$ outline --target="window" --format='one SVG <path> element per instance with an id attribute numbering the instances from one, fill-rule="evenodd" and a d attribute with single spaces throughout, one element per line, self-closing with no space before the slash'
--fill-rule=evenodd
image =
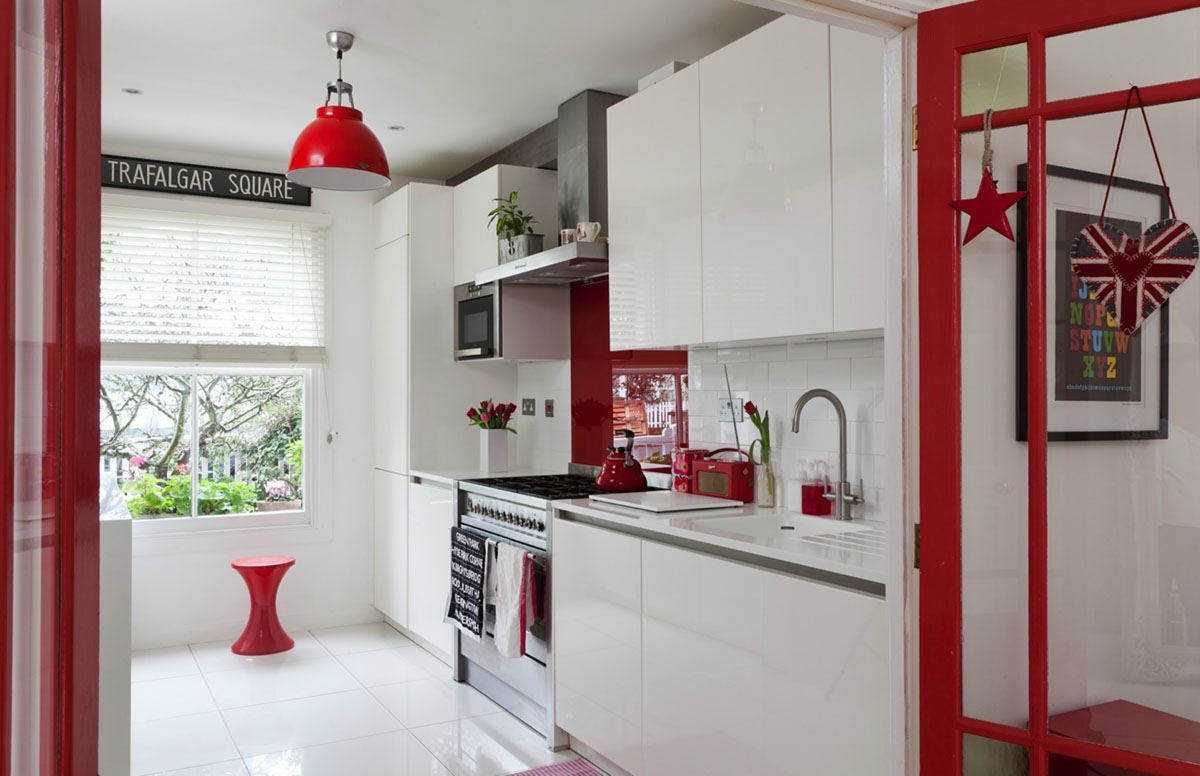
<path id="1" fill-rule="evenodd" d="M 617 439 L 614 444 L 624 444 L 621 436 L 626 428 L 636 435 L 634 454 L 640 461 L 661 462 L 677 447 L 686 447 L 688 443 L 688 381 L 687 366 L 615 367 L 612 374 L 613 392 L 613 430 Z"/>
<path id="2" fill-rule="evenodd" d="M 221 516 L 237 517 L 232 526 L 308 522 L 308 503 L 311 498 L 312 400 L 324 358 L 325 224 L 165 210 L 150 210 L 106 204 L 102 210 L 101 257 L 102 378 L 100 404 L 101 478 L 110 488 L 117 487 L 134 518 L 143 523 L 168 523 L 177 528 L 226 526 Z"/>

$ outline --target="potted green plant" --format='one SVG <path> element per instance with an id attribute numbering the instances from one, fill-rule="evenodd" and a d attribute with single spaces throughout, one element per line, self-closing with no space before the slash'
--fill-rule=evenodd
<path id="1" fill-rule="evenodd" d="M 496 198 L 497 205 L 489 214 L 489 225 L 494 225 L 499 239 L 498 254 L 499 262 L 503 263 L 541 252 L 543 244 L 543 235 L 534 233 L 531 224 L 535 222 L 535 218 L 518 207 L 517 202 L 518 191 L 511 191 L 507 198 Z"/>

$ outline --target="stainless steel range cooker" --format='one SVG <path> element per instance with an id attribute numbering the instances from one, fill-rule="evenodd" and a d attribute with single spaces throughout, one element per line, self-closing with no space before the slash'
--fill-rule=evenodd
<path id="1" fill-rule="evenodd" d="M 455 679 L 471 685 L 545 736 L 549 748 L 567 747 L 567 735 L 553 725 L 552 594 L 551 522 L 553 501 L 586 497 L 601 492 L 595 485 L 594 475 L 564 474 L 559 475 L 491 478 L 459 481 L 457 485 L 457 510 L 459 526 L 493 539 L 517 545 L 531 554 L 541 574 L 541 620 L 533 622 L 526 635 L 526 654 L 523 658 L 508 659 L 500 656 L 490 637 L 476 643 L 456 631 Z M 489 611 L 485 621 L 485 630 L 491 634 L 495 611 Z"/>

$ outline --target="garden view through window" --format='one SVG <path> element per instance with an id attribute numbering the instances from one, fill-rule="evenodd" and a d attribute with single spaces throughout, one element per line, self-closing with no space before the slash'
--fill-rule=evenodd
<path id="1" fill-rule="evenodd" d="M 651 463 L 669 463 L 672 450 L 676 447 L 686 447 L 688 439 L 688 381 L 687 366 L 665 366 L 614 368 L 612 375 L 614 446 L 623 447 L 625 443 L 623 432 L 627 429 L 635 433 L 634 456 L 639 460 Z"/>
<path id="2" fill-rule="evenodd" d="M 303 433 L 304 379 L 302 374 L 208 374 L 177 371 L 106 371 L 101 380 L 101 473 L 116 478 L 133 518 L 199 517 L 265 511 L 298 510 L 303 507 L 304 482 Z"/>

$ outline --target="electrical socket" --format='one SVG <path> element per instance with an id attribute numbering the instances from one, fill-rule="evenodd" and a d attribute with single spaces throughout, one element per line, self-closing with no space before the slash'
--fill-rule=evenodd
<path id="1" fill-rule="evenodd" d="M 545 399 L 545 410 L 544 412 L 545 416 L 549 418 L 554 417 L 554 400 L 550 399 Z"/>
<path id="2" fill-rule="evenodd" d="M 721 421 L 736 422 L 741 422 L 744 418 L 744 400 L 739 398 L 733 400 L 733 405 L 729 398 L 721 398 L 719 401 L 719 416 Z"/>
<path id="3" fill-rule="evenodd" d="M 522 401 L 522 415 L 527 416 L 534 416 L 536 413 L 536 400 L 531 398 L 524 398 Z"/>

